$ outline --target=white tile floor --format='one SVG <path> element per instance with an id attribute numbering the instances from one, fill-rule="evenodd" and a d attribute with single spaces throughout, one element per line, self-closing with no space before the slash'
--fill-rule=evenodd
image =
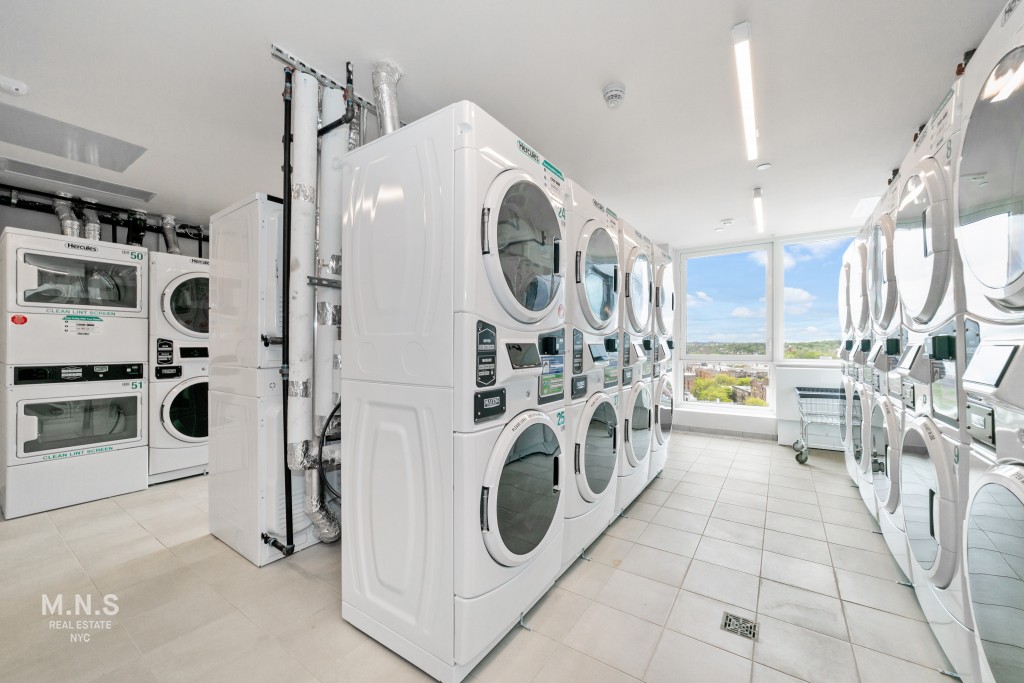
<path id="1" fill-rule="evenodd" d="M 898 584 L 899 572 L 844 470 L 840 454 L 814 452 L 808 466 L 796 464 L 791 449 L 764 443 L 677 433 L 664 473 L 590 549 L 591 561 L 578 560 L 527 618 L 532 630 L 514 629 L 472 674 L 479 682 L 652 681 L 727 683 L 949 681 L 936 671 L 947 666 L 910 588 Z M 427 680 L 422 673 L 340 620 L 339 546 L 318 546 L 259 570 L 206 533 L 206 480 L 200 477 L 153 487 L 145 492 L 0 523 L 0 681 L 386 681 Z M 69 632 L 50 629 L 51 617 L 40 615 L 42 595 L 64 594 L 68 609 L 76 593 L 90 596 L 98 609 L 105 594 L 117 594 L 119 609 L 108 630 L 92 630 L 90 642 L 69 642 Z M 724 610 L 760 623 L 757 642 L 722 631 L 719 627 Z"/>

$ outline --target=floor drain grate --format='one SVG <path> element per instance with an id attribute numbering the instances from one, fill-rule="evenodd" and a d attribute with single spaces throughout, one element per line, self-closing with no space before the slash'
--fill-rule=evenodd
<path id="1" fill-rule="evenodd" d="M 757 640 L 758 628 L 757 623 L 730 613 L 724 613 L 721 625 L 722 630 L 753 640 Z"/>

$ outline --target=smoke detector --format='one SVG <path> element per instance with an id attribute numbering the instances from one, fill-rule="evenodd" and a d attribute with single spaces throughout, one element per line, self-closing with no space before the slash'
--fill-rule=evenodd
<path id="1" fill-rule="evenodd" d="M 603 96 L 607 106 L 611 109 L 615 109 L 623 102 L 625 95 L 625 86 L 620 83 L 610 83 L 603 88 Z"/>
<path id="2" fill-rule="evenodd" d="M 28 86 L 24 83 L 13 78 L 2 75 L 0 75 L 0 90 L 13 95 L 19 96 L 27 94 L 28 90 Z"/>

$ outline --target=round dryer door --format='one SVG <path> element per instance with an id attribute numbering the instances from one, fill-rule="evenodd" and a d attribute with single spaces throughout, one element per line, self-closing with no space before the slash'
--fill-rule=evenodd
<path id="1" fill-rule="evenodd" d="M 875 404 L 872 410 L 871 431 L 872 440 L 870 445 L 875 495 L 880 507 L 891 513 L 895 511 L 899 498 L 899 422 L 892 403 L 887 400 L 881 400 Z"/>
<path id="2" fill-rule="evenodd" d="M 591 220 L 585 224 L 579 239 L 578 249 L 575 255 L 575 278 L 580 307 L 588 323 L 599 332 L 615 322 L 618 299 L 619 276 L 618 267 L 617 237 L 599 225 L 598 220 Z"/>
<path id="3" fill-rule="evenodd" d="M 900 494 L 911 556 L 922 569 L 926 571 L 932 584 L 943 589 L 950 583 L 955 569 L 959 538 L 952 466 L 953 454 L 946 449 L 951 447 L 929 418 L 922 418 L 905 427 L 900 458 Z"/>
<path id="4" fill-rule="evenodd" d="M 524 171 L 512 170 L 500 174 L 488 190 L 482 217 L 484 225 L 482 251 L 487 274 L 492 290 L 506 312 L 519 322 L 531 323 L 540 321 L 558 305 L 563 272 L 562 237 L 562 223 L 548 194 Z"/>
<path id="5" fill-rule="evenodd" d="M 483 516 L 483 537 L 487 550 L 496 561 L 505 566 L 516 566 L 526 562 L 538 552 L 555 529 L 554 521 L 561 519 L 560 494 L 560 469 L 561 443 L 554 424 L 548 416 L 538 411 L 530 410 L 522 413 L 510 421 L 499 435 L 485 474 L 481 496 L 481 512 Z"/>
<path id="6" fill-rule="evenodd" d="M 867 243 L 863 239 L 854 241 L 854 248 L 850 270 L 850 287 L 849 292 L 851 321 L 856 332 L 862 334 L 867 330 L 870 319 L 867 295 Z"/>
<path id="7" fill-rule="evenodd" d="M 617 460 L 617 428 L 618 416 L 610 397 L 605 394 L 597 394 L 591 398 L 583 409 L 581 421 L 577 429 L 574 458 L 574 469 L 577 486 L 581 496 L 588 502 L 595 502 L 601 497 L 616 474 Z"/>
<path id="8" fill-rule="evenodd" d="M 911 173 L 903 187 L 897 211 L 894 242 L 894 263 L 901 301 L 905 312 L 921 325 L 931 321 L 944 299 L 950 278 L 951 263 L 949 250 L 952 237 L 952 225 L 947 209 L 946 192 L 941 167 L 932 157 L 921 161 Z"/>
<path id="9" fill-rule="evenodd" d="M 624 446 L 629 463 L 634 467 L 640 466 L 649 454 L 652 440 L 652 424 L 653 410 L 651 393 L 648 384 L 636 384 L 630 392 L 630 398 L 626 407 L 624 426 Z"/>
<path id="10" fill-rule="evenodd" d="M 1018 464 L 997 466 L 981 477 L 969 507 L 966 525 L 966 567 L 975 631 L 993 680 L 997 683 L 1016 683 L 1024 678 L 1024 485 L 1024 467 Z"/>
<path id="11" fill-rule="evenodd" d="M 894 261 L 894 240 L 895 226 L 889 214 L 883 214 L 873 227 L 867 243 L 867 286 L 871 320 L 881 329 L 888 329 L 896 313 L 898 297 Z"/>
<path id="12" fill-rule="evenodd" d="M 199 274 L 186 274 L 175 279 L 165 288 L 161 300 L 161 308 L 165 318 L 172 327 L 184 335 L 197 338 L 207 338 L 209 333 L 209 279 L 207 275 Z"/>
<path id="13" fill-rule="evenodd" d="M 997 306 L 1018 310 L 1024 308 L 1024 157 L 1020 152 L 1024 139 L 1024 91 L 1020 87 L 1020 79 L 1024 69 L 1024 45 L 1006 54 L 989 76 L 974 107 L 965 132 L 959 179 L 959 248 L 964 261 L 984 288 L 986 296 Z"/>
<path id="14" fill-rule="evenodd" d="M 649 257 L 638 248 L 634 247 L 627 259 L 626 307 L 629 321 L 633 331 L 639 333 L 644 331 L 651 318 L 652 280 L 652 267 Z"/>
<path id="15" fill-rule="evenodd" d="M 672 428 L 674 404 L 673 386 L 670 377 L 666 375 L 660 379 L 658 384 L 657 399 L 658 403 L 656 421 L 655 436 L 659 445 L 663 445 L 669 440 Z"/>
<path id="16" fill-rule="evenodd" d="M 656 277 L 655 315 L 659 335 L 668 335 L 672 334 L 674 319 L 675 294 L 673 276 L 673 267 L 671 263 L 666 263 L 658 266 Z"/>
<path id="17" fill-rule="evenodd" d="M 169 392 L 160 408 L 161 421 L 164 427 L 173 437 L 184 442 L 197 443 L 206 441 L 208 436 L 208 397 L 209 385 L 207 377 L 198 377 L 181 382 Z"/>

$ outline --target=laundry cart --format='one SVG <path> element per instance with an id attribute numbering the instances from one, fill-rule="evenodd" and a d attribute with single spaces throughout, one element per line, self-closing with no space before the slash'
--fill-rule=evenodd
<path id="1" fill-rule="evenodd" d="M 846 394 L 841 388 L 795 387 L 799 409 L 801 435 L 793 444 L 797 461 L 802 464 L 808 460 L 808 452 L 810 448 L 842 451 L 844 448 L 841 433 L 845 432 L 842 425 L 846 420 Z M 853 424 L 848 426 L 853 430 L 853 438 L 859 441 L 859 437 L 862 419 L 860 401 L 855 401 L 853 407 Z"/>

